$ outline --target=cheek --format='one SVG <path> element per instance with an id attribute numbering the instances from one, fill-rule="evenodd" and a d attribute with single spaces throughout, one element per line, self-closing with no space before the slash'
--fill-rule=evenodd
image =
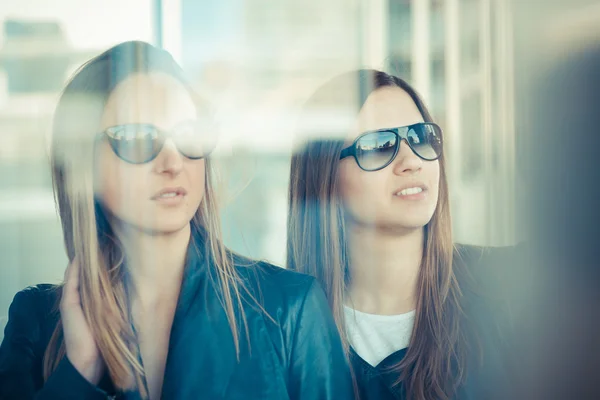
<path id="1" fill-rule="evenodd" d="M 352 161 L 341 164 L 339 173 L 341 197 L 344 203 L 353 213 L 357 214 L 368 213 L 370 209 L 376 209 L 380 196 L 375 194 L 385 192 L 385 183 L 379 179 L 380 175 L 376 172 L 364 172 Z"/>
<path id="2" fill-rule="evenodd" d="M 438 205 L 440 193 L 440 177 L 441 172 L 440 168 L 439 161 L 429 162 L 423 165 L 422 173 L 422 177 L 424 181 L 428 185 L 429 191 L 429 204 L 435 209 Z"/>
<path id="3" fill-rule="evenodd" d="M 340 195 L 344 202 L 346 202 L 353 197 L 353 195 L 357 190 L 358 183 L 355 178 L 352 169 L 347 162 L 343 161 L 340 164 L 338 173 L 339 181 L 339 185 Z"/>
<path id="4" fill-rule="evenodd" d="M 427 170 L 426 172 L 428 177 L 430 187 L 435 190 L 436 194 L 439 190 L 440 174 L 440 168 L 439 161 L 435 161 L 426 166 Z"/>
<path id="5" fill-rule="evenodd" d="M 101 143 L 96 151 L 95 158 L 96 156 L 94 183 L 95 196 L 101 200 L 111 211 L 121 190 L 121 185 L 119 181 L 119 176 L 117 163 L 113 159 L 114 155 L 109 145 L 105 143 Z"/>
<path id="6" fill-rule="evenodd" d="M 194 200 L 194 201 L 199 203 L 203 198 L 205 194 L 205 178 L 206 168 L 205 159 L 199 160 L 190 160 L 186 163 L 185 167 L 187 175 L 189 178 L 189 183 L 187 189 L 189 194 Z"/>
<path id="7" fill-rule="evenodd" d="M 149 165 L 134 165 L 128 164 L 120 160 L 114 153 L 108 144 L 104 144 L 97 150 L 95 181 L 95 194 L 109 211 L 116 215 L 122 215 L 129 212 L 126 210 L 132 210 L 140 207 L 148 196 L 146 185 L 144 184 L 147 180 Z"/>

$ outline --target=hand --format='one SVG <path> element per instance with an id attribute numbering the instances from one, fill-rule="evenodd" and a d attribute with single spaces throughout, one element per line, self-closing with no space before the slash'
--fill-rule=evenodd
<path id="1" fill-rule="evenodd" d="M 64 336 L 67 357 L 71 363 L 84 378 L 94 385 L 97 385 L 104 373 L 105 365 L 93 336 L 91 330 L 82 310 L 79 288 L 79 266 L 75 258 L 69 265 L 65 273 L 65 283 L 63 289 L 60 305 L 60 310 Z"/>

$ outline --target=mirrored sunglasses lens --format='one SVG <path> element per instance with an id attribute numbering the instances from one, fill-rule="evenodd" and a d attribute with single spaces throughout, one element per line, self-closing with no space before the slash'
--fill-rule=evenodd
<path id="1" fill-rule="evenodd" d="M 176 145 L 181 153 L 190 158 L 199 158 L 208 156 L 213 151 L 216 146 L 216 142 L 217 136 L 215 130 L 214 124 L 198 121 L 196 122 L 185 124 L 178 127 L 172 134 Z"/>
<path id="2" fill-rule="evenodd" d="M 381 168 L 391 161 L 395 154 L 397 143 L 397 136 L 392 132 L 375 132 L 362 136 L 357 143 L 356 148 L 356 155 L 359 165 L 366 170 L 375 170 Z"/>
<path id="3" fill-rule="evenodd" d="M 106 131 L 111 145 L 117 156 L 126 161 L 132 163 L 142 163 L 147 162 L 154 158 L 161 149 L 162 145 L 157 128 L 150 125 L 130 124 L 111 128 Z"/>
<path id="4" fill-rule="evenodd" d="M 432 124 L 418 124 L 407 131 L 407 138 L 408 142 L 415 153 L 424 159 L 429 160 L 435 160 L 441 155 L 443 146 L 441 132 L 440 128 Z"/>

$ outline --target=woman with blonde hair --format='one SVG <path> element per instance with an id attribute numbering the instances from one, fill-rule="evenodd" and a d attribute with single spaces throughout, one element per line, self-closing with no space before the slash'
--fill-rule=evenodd
<path id="1" fill-rule="evenodd" d="M 313 278 L 234 255 L 224 247 L 220 233 L 219 214 L 213 190 L 210 155 L 215 146 L 216 131 L 206 104 L 196 98 L 178 65 L 168 53 L 143 42 L 126 42 L 114 47 L 83 65 L 70 80 L 61 96 L 54 117 L 51 161 L 55 191 L 69 264 L 63 285 L 36 285 L 18 293 L 13 300 L 0 352 L 0 399 L 96 399 L 109 398 L 176 399 L 204 398 L 251 399 L 336 399 L 350 396 L 351 384 L 346 358 L 323 292 Z"/>

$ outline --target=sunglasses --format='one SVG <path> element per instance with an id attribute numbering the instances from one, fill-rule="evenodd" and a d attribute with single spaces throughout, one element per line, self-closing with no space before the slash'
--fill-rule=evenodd
<path id="1" fill-rule="evenodd" d="M 172 139 L 178 151 L 184 156 L 190 159 L 200 159 L 208 156 L 214 149 L 216 145 L 216 137 L 214 125 L 199 121 L 188 121 L 179 124 L 169 131 L 162 130 L 151 124 L 141 124 L 135 123 L 119 125 L 108 128 L 99 134 L 106 137 L 112 149 L 119 158 L 128 163 L 137 164 L 148 163 L 158 156 L 168 138 Z"/>
<path id="2" fill-rule="evenodd" d="M 341 151 L 340 159 L 352 156 L 363 171 L 375 171 L 383 169 L 394 160 L 399 151 L 400 143 L 404 140 L 416 156 L 427 161 L 433 161 L 441 157 L 443 144 L 441 128 L 437 124 L 425 122 L 427 123 L 418 123 L 404 127 L 390 128 L 366 132 L 360 135 L 352 144 Z"/>

